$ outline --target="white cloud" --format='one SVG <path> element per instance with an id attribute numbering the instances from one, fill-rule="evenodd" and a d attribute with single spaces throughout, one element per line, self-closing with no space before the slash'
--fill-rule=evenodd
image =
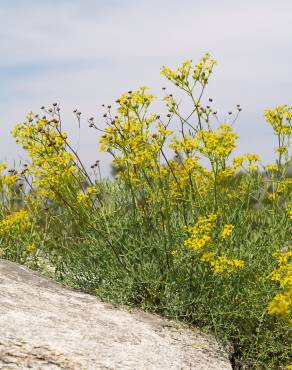
<path id="1" fill-rule="evenodd" d="M 0 33 L 1 37 L 0 68 L 8 71 L 5 77 L 2 95 L 0 122 L 3 129 L 0 157 L 13 155 L 11 142 L 7 138 L 8 132 L 14 123 L 23 117 L 28 110 L 34 110 L 55 100 L 60 101 L 65 108 L 66 119 L 71 120 L 69 113 L 77 104 L 87 116 L 93 115 L 102 102 L 112 102 L 119 93 L 140 84 L 150 85 L 156 94 L 160 92 L 159 88 L 164 83 L 159 74 L 159 69 L 162 64 L 174 66 L 187 57 L 196 59 L 205 51 L 210 51 L 219 61 L 209 92 L 215 98 L 215 102 L 226 111 L 239 102 L 245 109 L 240 120 L 243 149 L 252 150 L 251 145 L 255 145 L 255 151 L 263 150 L 265 159 L 270 157 L 272 137 L 271 131 L 265 129 L 262 114 L 264 108 L 291 102 L 292 77 L 290 72 L 292 57 L 291 43 L 292 39 L 292 4 L 291 0 L 271 1 L 206 1 L 176 0 L 122 1 L 77 1 L 8 2 L 0 11 Z M 83 141 L 86 148 L 93 146 L 91 134 L 86 131 Z M 87 149 L 85 154 L 87 159 L 92 156 Z M 11 71 L 18 71 L 15 77 Z"/>

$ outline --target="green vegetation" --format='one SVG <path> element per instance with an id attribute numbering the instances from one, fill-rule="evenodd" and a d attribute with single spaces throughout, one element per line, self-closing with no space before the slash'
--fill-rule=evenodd
<path id="1" fill-rule="evenodd" d="M 30 113 L 24 123 L 15 127 L 12 134 L 27 153 L 29 160 L 16 170 L 0 164 L 0 184 L 2 188 L 0 204 L 0 257 L 28 265 L 49 274 L 65 283 L 96 295 L 102 299 L 138 307 L 200 327 L 230 342 L 234 347 L 234 368 L 285 369 L 291 361 L 292 284 L 291 243 L 292 202 L 291 186 L 292 182 L 288 175 L 290 141 L 292 134 L 292 107 L 284 106 L 265 111 L 266 120 L 273 127 L 277 140 L 277 162 L 263 167 L 258 156 L 252 153 L 230 159 L 239 139 L 231 123 L 221 122 L 212 108 L 212 99 L 205 99 L 204 93 L 215 64 L 207 53 L 194 65 L 188 60 L 175 70 L 163 67 L 161 73 L 187 96 L 192 105 L 189 112 L 183 112 L 175 97 L 165 91 L 164 101 L 168 110 L 165 117 L 150 112 L 153 97 L 146 86 L 123 94 L 117 101 L 117 110 L 113 114 L 111 106 L 105 108 L 105 128 L 98 127 L 93 118 L 89 119 L 91 129 L 100 131 L 100 148 L 113 156 L 112 166 L 117 175 L 113 181 L 95 177 L 98 161 L 89 173 L 62 129 L 59 105 L 55 104 L 45 110 L 44 118 Z M 234 119 L 241 110 L 239 105 L 235 116 L 230 114 L 230 120 Z"/>

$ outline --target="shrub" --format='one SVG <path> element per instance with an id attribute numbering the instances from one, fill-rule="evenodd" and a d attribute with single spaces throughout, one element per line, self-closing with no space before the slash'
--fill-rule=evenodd
<path id="1" fill-rule="evenodd" d="M 282 106 L 265 111 L 266 120 L 273 128 L 278 140 L 276 163 L 261 167 L 259 156 L 251 153 L 230 159 L 239 139 L 232 126 L 242 108 L 238 105 L 235 113 L 230 112 L 229 122 L 222 122 L 212 107 L 213 100 L 204 98 L 205 90 L 216 63 L 209 54 L 205 54 L 196 65 L 188 60 L 175 70 L 163 67 L 161 73 L 184 93 L 192 104 L 189 112 L 185 112 L 176 98 L 165 91 L 164 101 L 168 110 L 167 116 L 151 113 L 151 104 L 155 98 L 145 86 L 122 94 L 118 100 L 116 113 L 109 105 L 104 115 L 106 128 L 98 128 L 93 117 L 88 120 L 91 128 L 102 132 L 99 138 L 101 151 L 107 151 L 113 158 L 112 167 L 115 178 L 111 180 L 94 176 L 98 161 L 90 167 L 93 173 L 89 173 L 61 126 L 60 107 L 56 104 L 46 109 L 43 118 L 30 112 L 25 122 L 13 129 L 13 135 L 27 152 L 29 160 L 22 168 L 8 172 L 4 164 L 0 165 L 1 202 L 0 249 L 3 258 L 21 262 L 50 274 L 70 285 L 81 288 L 106 300 L 132 305 L 198 326 L 234 344 L 234 368 L 283 368 L 288 364 L 291 347 L 291 203 L 291 180 L 288 176 L 292 127 L 292 106 Z M 80 112 L 75 112 L 80 123 Z"/>

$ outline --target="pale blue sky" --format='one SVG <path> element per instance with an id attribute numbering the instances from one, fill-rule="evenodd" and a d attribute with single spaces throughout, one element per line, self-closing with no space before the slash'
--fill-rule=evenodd
<path id="1" fill-rule="evenodd" d="M 286 0 L 241 0 L 237 1 L 165 0 L 132 1 L 104 0 L 25 0 L 2 0 L 0 10 L 0 76 L 1 80 L 0 101 L 0 160 L 18 159 L 20 153 L 9 134 L 12 127 L 23 119 L 28 111 L 38 112 L 40 106 L 57 101 L 63 107 L 66 126 L 71 132 L 75 126 L 72 110 L 77 107 L 84 113 L 84 128 L 81 133 L 80 150 L 86 161 L 93 161 L 101 156 L 97 151 L 97 139 L 87 127 L 86 118 L 94 116 L 102 123 L 100 107 L 102 103 L 110 104 L 123 92 L 143 84 L 150 86 L 155 96 L 161 96 L 161 88 L 165 83 L 159 72 L 161 65 L 175 66 L 186 58 L 198 59 L 203 52 L 209 51 L 218 61 L 207 96 L 213 96 L 215 106 L 224 118 L 225 112 L 233 109 L 236 104 L 241 103 L 243 111 L 235 126 L 241 137 L 238 153 L 255 152 L 262 155 L 265 163 L 273 158 L 274 137 L 271 130 L 263 121 L 263 110 L 281 104 L 292 104 L 292 0 Z"/>

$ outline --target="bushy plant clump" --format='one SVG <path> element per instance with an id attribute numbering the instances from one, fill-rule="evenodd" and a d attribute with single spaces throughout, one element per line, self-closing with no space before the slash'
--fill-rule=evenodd
<path id="1" fill-rule="evenodd" d="M 291 178 L 288 172 L 292 131 L 292 107 L 285 105 L 265 111 L 265 117 L 277 136 L 277 161 L 262 167 L 259 155 L 248 153 L 243 156 L 230 159 L 239 139 L 232 126 L 242 108 L 238 105 L 235 113 L 230 112 L 229 119 L 222 123 L 213 107 L 213 99 L 203 96 L 216 62 L 206 53 L 195 65 L 189 59 L 174 71 L 163 66 L 161 73 L 187 96 L 191 104 L 190 112 L 185 113 L 177 99 L 164 88 L 164 99 L 168 112 L 162 116 L 151 112 L 151 105 L 155 98 L 145 86 L 122 94 L 118 100 L 116 113 L 108 106 L 104 115 L 106 127 L 99 127 L 93 118 L 88 119 L 91 129 L 102 132 L 99 136 L 100 149 L 113 156 L 112 165 L 117 177 L 110 181 L 95 175 L 99 166 L 98 160 L 88 171 L 62 128 L 59 104 L 43 110 L 46 114 L 41 117 L 30 112 L 24 123 L 15 127 L 12 134 L 28 154 L 29 159 L 21 168 L 8 170 L 6 164 L 0 164 L 0 249 L 1 257 L 26 264 L 50 274 L 70 285 L 81 288 L 106 300 L 139 307 L 168 317 L 185 321 L 209 331 L 232 344 L 234 348 L 234 368 L 260 368 L 283 369 L 289 365 L 291 350 L 292 298 L 291 230 L 292 214 Z M 79 121 L 81 112 L 75 111 Z"/>

